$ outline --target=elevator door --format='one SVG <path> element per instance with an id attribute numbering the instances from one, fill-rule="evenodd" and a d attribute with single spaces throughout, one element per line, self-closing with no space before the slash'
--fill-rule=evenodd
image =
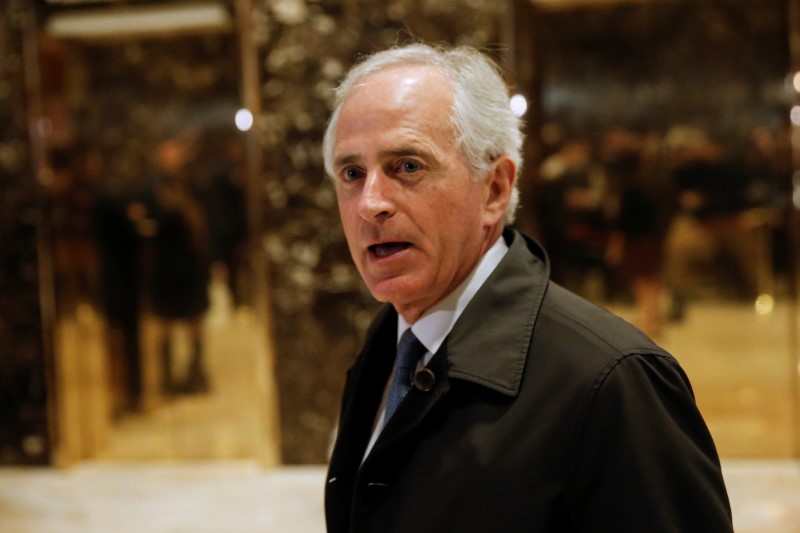
<path id="1" fill-rule="evenodd" d="M 42 111 L 40 132 L 45 148 L 43 183 L 47 192 L 43 205 L 54 285 L 53 317 L 54 463 L 66 464 L 85 459 L 131 460 L 253 458 L 270 464 L 276 461 L 274 388 L 271 384 L 271 357 L 262 302 L 256 301 L 265 280 L 254 276 L 251 236 L 257 229 L 247 206 L 252 187 L 248 157 L 251 117 L 242 105 L 240 51 L 231 10 L 221 3 L 215 11 L 219 19 L 199 29 L 181 27 L 199 15 L 146 6 L 118 13 L 112 8 L 76 15 L 67 8 L 49 8 L 45 14 L 39 43 Z M 161 31 L 129 26 L 148 17 Z M 206 9 L 214 4 L 175 4 L 176 8 Z"/>

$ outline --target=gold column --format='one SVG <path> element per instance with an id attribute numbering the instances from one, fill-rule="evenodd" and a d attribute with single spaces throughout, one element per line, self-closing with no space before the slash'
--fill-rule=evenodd
<path id="1" fill-rule="evenodd" d="M 262 364 L 259 374 L 259 405 L 262 409 L 264 424 L 264 445 L 261 458 L 263 466 L 275 466 L 281 463 L 280 448 L 278 396 L 274 368 L 275 351 L 272 336 L 272 321 L 269 297 L 269 273 L 266 254 L 261 240 L 263 224 L 263 199 L 261 183 L 262 156 L 260 139 L 261 125 L 261 104 L 258 54 L 255 42 L 253 12 L 253 0 L 236 0 L 237 31 L 240 47 L 242 100 L 244 105 L 253 115 L 253 125 L 246 133 L 246 179 L 248 227 L 248 252 L 253 280 L 253 307 L 256 323 L 262 326 L 262 336 L 258 343 L 262 356 L 257 359 Z"/>
<path id="2" fill-rule="evenodd" d="M 791 132 L 793 172 L 791 193 L 792 199 L 791 211 L 789 215 L 789 244 L 791 252 L 790 275 L 792 306 L 790 329 L 791 333 L 791 357 L 789 372 L 793 379 L 792 385 L 794 452 L 794 457 L 800 457 L 800 125 L 792 119 Z M 790 75 L 794 81 L 800 72 L 800 0 L 787 0 L 789 45 L 791 70 Z M 791 106 L 800 106 L 800 98 L 797 81 L 795 81 Z"/>

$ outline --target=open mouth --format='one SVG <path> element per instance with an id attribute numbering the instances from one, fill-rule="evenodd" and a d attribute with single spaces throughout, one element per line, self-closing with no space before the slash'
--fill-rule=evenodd
<path id="1" fill-rule="evenodd" d="M 388 257 L 409 248 L 411 244 L 407 242 L 387 242 L 369 246 L 368 248 L 369 252 L 379 258 L 383 258 Z"/>

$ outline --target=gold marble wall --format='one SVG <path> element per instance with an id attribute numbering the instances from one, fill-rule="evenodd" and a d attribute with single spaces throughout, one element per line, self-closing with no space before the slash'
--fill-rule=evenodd
<path id="1" fill-rule="evenodd" d="M 22 36 L 24 20 L 21 2 L 3 2 L 0 8 L 0 464 L 11 463 L 44 463 L 48 461 L 48 438 L 45 377 L 42 336 L 42 319 L 39 304 L 39 266 L 36 235 L 39 222 L 35 191 L 36 185 L 31 170 L 31 155 L 27 125 L 23 40 Z"/>

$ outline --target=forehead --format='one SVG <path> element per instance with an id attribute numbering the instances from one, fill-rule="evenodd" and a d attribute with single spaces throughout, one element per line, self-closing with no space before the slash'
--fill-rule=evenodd
<path id="1" fill-rule="evenodd" d="M 436 67 L 424 65 L 403 65 L 389 67 L 369 75 L 356 84 L 343 102 L 336 130 L 336 141 L 337 151 L 355 137 L 375 140 L 383 136 L 424 136 L 453 138 L 449 119 L 452 105 L 452 87 L 446 76 Z"/>
<path id="2" fill-rule="evenodd" d="M 354 96 L 375 91 L 384 92 L 391 91 L 394 97 L 400 97 L 412 94 L 417 90 L 429 91 L 435 88 L 440 89 L 449 96 L 451 85 L 443 69 L 438 66 L 412 63 L 408 64 L 391 65 L 380 69 L 365 76 L 355 83 L 345 100 L 349 100 Z"/>

